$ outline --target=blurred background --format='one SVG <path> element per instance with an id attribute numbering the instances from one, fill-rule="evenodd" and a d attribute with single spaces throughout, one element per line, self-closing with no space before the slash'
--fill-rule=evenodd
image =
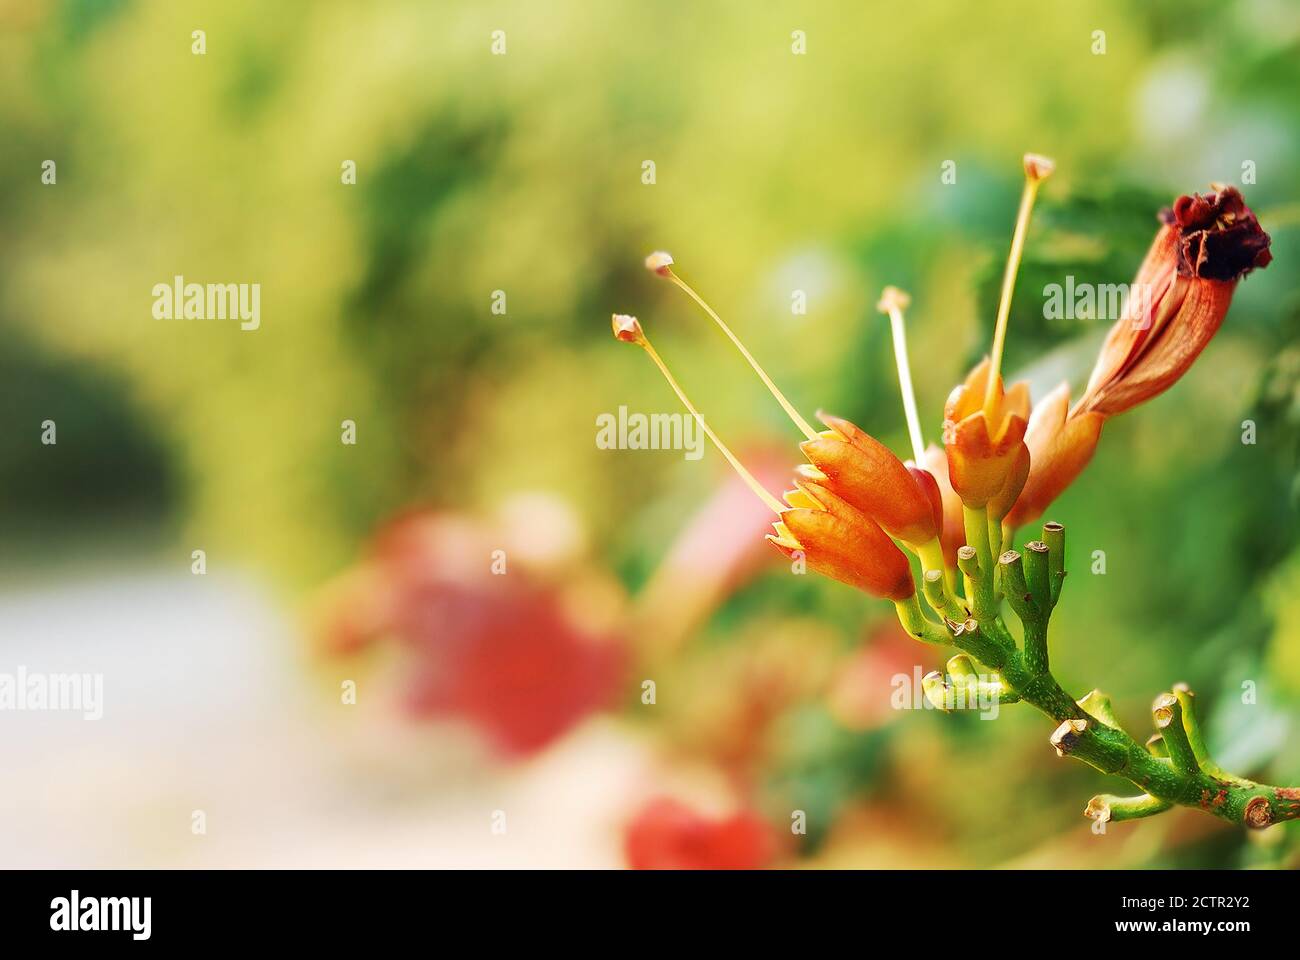
<path id="1" fill-rule="evenodd" d="M 873 308 L 884 283 L 910 290 L 909 340 L 926 437 L 937 442 L 943 398 L 987 347 L 1027 149 L 1058 161 L 1035 216 L 1012 316 L 1007 367 L 1042 395 L 1064 376 L 1080 389 L 1110 316 L 1044 319 L 1045 284 L 1130 282 L 1165 203 L 1217 180 L 1238 185 L 1273 238 L 1274 265 L 1243 282 L 1223 330 L 1180 385 L 1107 428 L 1094 463 L 1050 514 L 1068 525 L 1070 577 L 1053 631 L 1056 674 L 1077 695 L 1100 686 L 1142 740 L 1153 696 L 1181 679 L 1198 689 L 1222 765 L 1276 783 L 1300 783 L 1300 565 L 1295 518 L 1300 430 L 1300 98 L 1300 8 L 1287 0 L 937 3 L 223 2 L 0 0 L 0 671 L 102 673 L 104 719 L 66 712 L 0 711 L 0 861 L 9 866 L 350 866 L 1293 867 L 1300 863 L 1300 826 L 1245 833 L 1184 809 L 1095 835 L 1080 813 L 1089 796 L 1127 786 L 1052 755 L 1043 716 L 1010 706 L 995 720 L 894 707 L 898 682 L 943 665 L 944 652 L 909 643 L 886 605 L 790 568 L 762 540 L 768 517 L 712 451 L 599 449 L 599 415 L 679 409 L 646 357 L 609 337 L 610 312 L 636 313 L 709 421 L 774 492 L 800 459 L 797 434 L 742 361 L 686 299 L 640 265 L 658 247 L 737 330 L 805 416 L 823 407 L 906 450 L 887 324 Z M 261 284 L 261 323 L 153 319 L 153 285 L 187 281 Z"/>

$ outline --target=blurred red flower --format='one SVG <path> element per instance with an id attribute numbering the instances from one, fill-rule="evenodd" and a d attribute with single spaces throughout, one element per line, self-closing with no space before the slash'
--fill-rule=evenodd
<path id="1" fill-rule="evenodd" d="M 323 631 L 332 650 L 348 653 L 381 638 L 392 638 L 410 653 L 406 706 L 415 717 L 455 717 L 473 724 L 503 755 L 519 757 L 541 750 L 588 715 L 613 704 L 627 658 L 622 636 L 608 627 L 592 623 L 562 584 L 539 578 L 521 565 L 509 566 L 503 576 L 490 572 L 494 540 L 488 529 L 454 514 L 410 514 L 389 524 L 376 538 L 368 559 L 327 588 Z M 565 578 L 565 583 L 583 582 L 580 576 Z"/>
<path id="2" fill-rule="evenodd" d="M 711 818 L 699 813 L 677 799 L 662 797 L 651 801 L 637 813 L 627 826 L 624 837 L 625 856 L 632 869 L 704 869 L 721 870 L 758 869 L 768 865 L 777 852 L 777 837 L 773 827 L 751 811 L 742 810 L 724 818 Z"/>

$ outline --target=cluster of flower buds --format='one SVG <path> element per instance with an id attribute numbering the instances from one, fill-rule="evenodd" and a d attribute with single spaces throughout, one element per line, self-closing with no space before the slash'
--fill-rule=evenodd
<path id="1" fill-rule="evenodd" d="M 1110 331 L 1085 390 L 1073 407 L 1065 382 L 1032 407 L 1027 383 L 1004 386 L 1001 369 L 1013 290 L 1037 193 L 1054 166 L 1045 157 L 1024 157 L 1025 183 L 1002 286 L 992 348 L 945 402 L 941 448 L 925 443 L 912 391 L 904 328 L 907 294 L 887 287 L 877 307 L 890 317 L 902 399 L 913 455 L 907 463 L 851 422 L 822 413 L 820 433 L 804 420 L 723 320 L 673 271 L 673 257 L 660 251 L 647 258 L 647 268 L 684 290 L 734 343 L 805 437 L 792 487 L 780 502 L 753 477 L 707 425 L 633 317 L 614 315 L 614 336 L 643 347 L 714 444 L 777 518 L 769 538 L 781 552 L 834 579 L 893 602 L 908 633 L 923 641 L 958 646 L 963 653 L 949 662 L 949 679 L 935 672 L 922 681 L 927 697 L 946 705 L 950 693 L 976 694 L 998 703 L 1029 702 L 1060 723 L 1050 741 L 1060 755 L 1072 755 L 1108 773 L 1123 775 L 1147 792 L 1135 797 L 1096 796 L 1086 813 L 1100 822 L 1146 816 L 1178 804 L 1200 807 L 1230 821 L 1258 827 L 1283 819 L 1300 819 L 1300 788 L 1272 787 L 1225 774 L 1209 760 L 1191 714 L 1178 712 L 1190 694 L 1181 688 L 1157 700 L 1154 716 L 1168 750 L 1162 757 L 1151 742 L 1145 749 L 1122 730 L 1105 697 L 1096 692 L 1075 702 L 1049 672 L 1048 625 L 1064 576 L 1064 527 L 1044 523 L 1043 538 L 1026 544 L 1024 553 L 1008 548 L 1015 529 L 1039 517 L 1090 462 L 1105 421 L 1165 391 L 1185 373 L 1220 327 L 1241 277 L 1270 263 L 1269 238 L 1236 189 L 1216 186 L 1210 194 L 1180 197 L 1161 217 L 1161 225 L 1132 289 L 1139 292 Z M 906 549 L 919 558 L 925 599 L 942 624 L 922 609 Z M 1004 598 L 1024 627 L 1020 648 L 1000 617 Z M 992 680 L 979 680 L 971 658 L 999 672 Z"/>
<path id="2" fill-rule="evenodd" d="M 819 413 L 824 430 L 816 431 L 793 407 L 731 329 L 703 299 L 675 273 L 673 257 L 663 251 L 649 255 L 646 267 L 685 291 L 737 347 L 806 438 L 800 448 L 809 463 L 800 465 L 782 503 L 757 483 L 708 426 L 668 370 L 634 317 L 614 315 L 614 336 L 643 347 L 725 457 L 777 516 L 770 539 L 781 552 L 832 578 L 895 602 L 909 630 L 919 614 L 911 564 L 900 546 L 918 555 L 923 572 L 942 571 L 946 589 L 933 604 L 956 611 L 958 550 L 969 542 L 984 557 L 998 557 L 1014 529 L 1038 518 L 1090 462 L 1105 420 L 1163 392 L 1184 374 L 1221 325 L 1239 279 L 1270 261 L 1269 238 L 1236 189 L 1217 186 L 1210 194 L 1180 197 L 1161 217 L 1161 225 L 1133 287 L 1150 293 L 1130 303 L 1107 337 L 1085 392 L 1071 409 L 1069 387 L 1063 383 L 1032 407 L 1027 383 L 1004 386 L 1000 371 L 1012 296 L 1037 191 L 1053 169 L 1051 160 L 1031 154 L 1024 158 L 1024 189 L 1004 277 L 992 350 L 953 391 L 944 407 L 942 447 L 924 444 L 908 369 L 903 315 L 909 297 L 897 288 L 886 288 L 877 307 L 891 319 L 901 390 L 914 456 L 906 462 L 848 420 Z"/>

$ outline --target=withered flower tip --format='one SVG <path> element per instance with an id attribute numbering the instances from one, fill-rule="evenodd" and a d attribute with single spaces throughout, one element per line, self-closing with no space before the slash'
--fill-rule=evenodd
<path id="1" fill-rule="evenodd" d="M 644 334 L 638 319 L 634 316 L 619 314 L 612 314 L 612 328 L 614 337 L 622 342 L 639 343 L 644 342 Z"/>
<path id="2" fill-rule="evenodd" d="M 645 265 L 648 270 L 661 276 L 665 276 L 669 274 L 674 261 L 673 257 L 668 253 L 664 251 L 655 251 L 646 257 L 645 261 Z"/>
<path id="3" fill-rule="evenodd" d="M 1133 289 L 1141 293 L 1110 330 L 1077 409 L 1114 416 L 1163 392 L 1183 375 L 1220 328 L 1238 281 L 1253 269 L 1266 267 L 1271 260 L 1270 239 L 1235 187 L 1226 187 L 1208 194 L 1182 196 L 1161 216 L 1162 224 L 1134 282 Z"/>
<path id="4" fill-rule="evenodd" d="M 1177 269 L 1180 276 L 1227 281 L 1237 280 L 1254 269 L 1266 267 L 1271 261 L 1270 239 L 1236 188 L 1227 185 L 1203 196 L 1198 194 L 1180 196 L 1171 208 L 1161 212 L 1161 221 L 1178 231 Z"/>

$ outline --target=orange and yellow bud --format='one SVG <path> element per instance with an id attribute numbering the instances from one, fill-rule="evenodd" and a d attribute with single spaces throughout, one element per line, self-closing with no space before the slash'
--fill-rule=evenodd
<path id="1" fill-rule="evenodd" d="M 946 563 L 951 569 L 957 566 L 957 550 L 966 543 L 962 501 L 950 483 L 948 472 L 948 462 L 944 450 L 932 442 L 923 452 L 923 466 L 937 484 L 941 499 L 942 518 L 940 539 Z"/>
<path id="2" fill-rule="evenodd" d="M 1112 417 L 1154 397 L 1179 380 L 1221 326 L 1238 281 L 1253 269 L 1266 267 L 1271 260 L 1270 239 L 1235 187 L 1223 187 L 1205 195 L 1179 196 L 1172 209 L 1162 212 L 1162 225 L 1133 285 L 1139 295 L 1109 332 L 1078 409 Z"/>
<path id="3" fill-rule="evenodd" d="M 999 491 L 987 504 L 988 515 L 994 520 L 1004 519 L 1017 502 L 1026 484 L 1031 471 L 1031 454 L 1026 442 L 1019 447 L 1008 472 L 1006 481 Z"/>
<path id="4" fill-rule="evenodd" d="M 777 534 L 766 537 L 789 558 L 801 554 L 807 565 L 818 572 L 876 597 L 898 601 L 906 600 L 916 593 L 909 560 L 876 522 L 822 484 L 801 480 L 785 495 L 789 508 L 780 512 L 781 520 L 773 525 Z"/>
<path id="5" fill-rule="evenodd" d="M 904 465 L 930 504 L 933 518 L 933 528 L 935 537 L 941 537 L 943 524 L 944 510 L 942 492 L 936 477 L 926 467 L 919 465 L 911 460 L 906 460 Z"/>
<path id="6" fill-rule="evenodd" d="M 943 432 L 950 483 L 963 502 L 974 509 L 984 507 L 997 498 L 1000 502 L 1009 498 L 999 495 L 1018 483 L 1023 484 L 1026 452 L 1024 439 L 1029 413 L 1028 385 L 1020 382 L 1004 392 L 1000 377 L 989 387 L 990 363 L 986 357 L 951 394 L 945 406 Z"/>
<path id="7" fill-rule="evenodd" d="M 929 491 L 892 451 L 847 420 L 820 413 L 819 418 L 829 429 L 800 444 L 801 449 L 815 468 L 825 477 L 818 481 L 838 497 L 873 520 L 892 536 L 913 545 L 927 544 L 938 536 L 942 520 L 941 503 L 937 486 Z"/>
<path id="8" fill-rule="evenodd" d="M 1094 412 L 1082 412 L 1069 416 L 1069 387 L 1064 381 L 1034 407 L 1026 430 L 1025 441 L 1030 457 L 1029 477 L 1014 507 L 1006 517 L 1006 523 L 1014 529 L 1038 519 L 1051 503 L 1067 488 L 1089 463 L 1095 450 L 1104 420 L 1101 414 Z"/>

